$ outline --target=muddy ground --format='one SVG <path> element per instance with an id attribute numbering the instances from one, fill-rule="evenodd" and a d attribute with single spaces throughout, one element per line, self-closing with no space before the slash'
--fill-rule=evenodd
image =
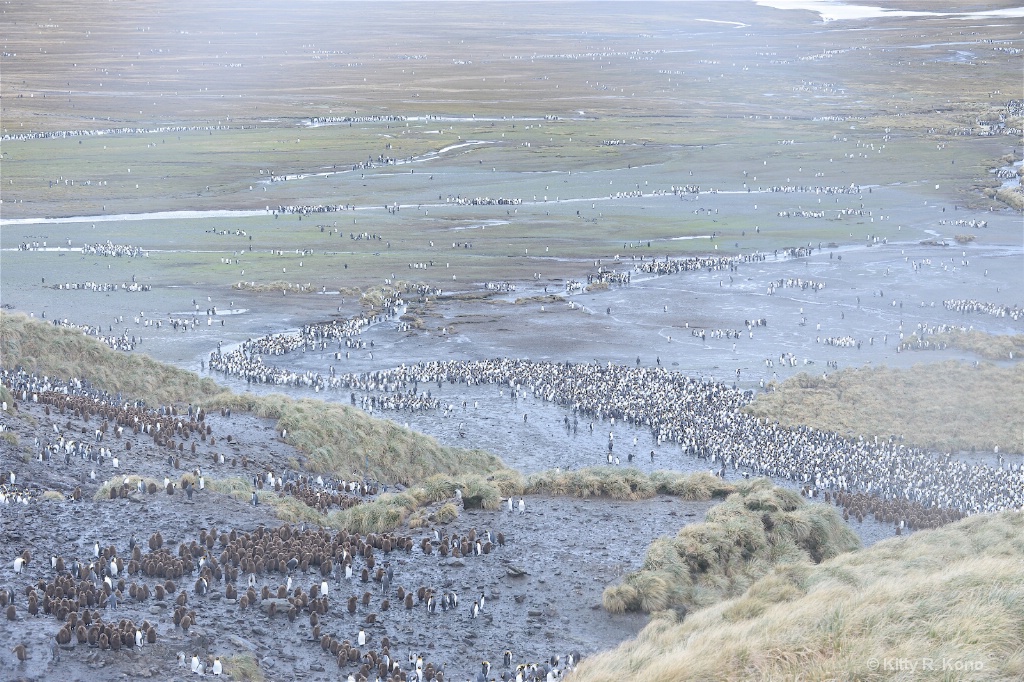
<path id="1" fill-rule="evenodd" d="M 147 619 L 158 631 L 157 643 L 138 650 L 102 651 L 87 644 L 60 648 L 58 661 L 50 649 L 60 625 L 53 615 L 28 615 L 26 588 L 40 581 L 53 582 L 52 556 L 87 562 L 93 559 L 93 543 L 116 546 L 119 556 L 130 557 L 129 542 L 133 534 L 145 546 L 150 535 L 159 531 L 170 548 L 197 539 L 201 529 L 250 531 L 279 525 L 267 503 L 258 506 L 210 491 L 196 492 L 190 502 L 179 489 L 174 495 L 134 493 L 127 499 L 93 501 L 93 495 L 105 478 L 130 475 L 175 479 L 199 465 L 208 479 L 258 474 L 300 455 L 276 436 L 271 422 L 246 416 L 208 417 L 214 433 L 222 435 L 213 448 L 204 443 L 195 457 L 181 456 L 180 470 L 167 465 L 167 450 L 136 436 L 130 453 L 114 440 L 121 464 L 116 472 L 107 464 L 91 480 L 92 462 L 22 461 L 37 436 L 44 440 L 55 422 L 66 435 L 80 431 L 84 424 L 65 415 L 46 415 L 40 405 L 23 404 L 4 420 L 20 444 L 1 441 L 2 466 L 36 495 L 28 504 L 6 504 L 0 517 L 0 536 L 4 550 L 0 586 L 13 591 L 17 618 L 0 629 L 0 644 L 9 652 L 18 644 L 27 644 L 28 660 L 17 664 L 5 653 L 2 678 L 27 680 L 121 678 L 190 679 L 190 670 L 178 668 L 177 652 L 222 657 L 253 655 L 269 680 L 338 679 L 336 658 L 322 651 L 305 612 L 292 623 L 282 612 L 272 618 L 256 607 L 244 610 L 224 597 L 224 583 L 214 582 L 207 597 L 194 594 L 195 575 L 179 578 L 176 597 L 184 591 L 197 619 L 187 633 L 172 623 L 174 601 L 122 599 L 115 610 L 104 609 L 103 620 L 131 619 L 137 626 Z M 418 541 L 433 534 L 430 528 L 396 531 L 414 538 L 416 549 L 376 557 L 393 565 L 395 576 L 389 599 L 396 606 L 383 612 L 380 586 L 360 583 L 361 556 L 355 560 L 356 578 L 330 577 L 330 609 L 320 622 L 323 633 L 355 642 L 360 627 L 366 628 L 368 647 L 379 650 L 382 637 L 390 637 L 392 655 L 404 663 L 412 651 L 438 666 L 446 665 L 451 680 L 474 675 L 483 659 L 500 663 L 504 650 L 512 649 L 516 662 L 532 662 L 577 651 L 586 655 L 612 646 L 636 633 L 647 620 L 643 615 L 610 615 L 600 608 L 602 588 L 639 566 L 652 539 L 703 519 L 712 503 L 685 503 L 667 496 L 641 502 L 528 497 L 526 515 L 467 509 L 441 533 L 502 532 L 507 544 L 486 555 L 456 559 L 423 554 Z M 409 610 L 397 606 L 396 587 L 415 590 L 422 586 L 460 595 L 456 610 L 429 614 L 422 603 Z M 77 485 L 82 487 L 82 501 L 43 500 L 41 493 L 52 489 L 68 496 Z M 294 584 L 307 590 L 321 579 L 313 568 L 309 573 L 291 572 Z M 371 591 L 370 605 L 349 616 L 345 600 Z M 14 574 L 13 558 L 27 548 L 32 558 L 22 574 Z M 156 586 L 163 579 L 124 575 L 127 584 Z M 481 594 L 487 598 L 479 619 L 470 618 L 471 602 Z M 275 590 L 287 577 L 277 573 L 258 579 Z M 253 460 L 246 469 L 229 463 L 244 454 Z M 210 464 L 213 451 L 229 455 L 224 465 Z M 229 432 L 238 445 L 227 446 L 223 437 Z M 376 624 L 365 623 L 369 613 L 377 613 Z M 342 674 L 359 671 L 355 665 L 341 669 Z"/>
<path id="2" fill-rule="evenodd" d="M 131 619 L 137 626 L 147 619 L 158 631 L 157 643 L 138 650 L 102 651 L 87 644 L 60 648 L 58 661 L 50 649 L 60 625 L 53 615 L 28 615 L 26 588 L 41 581 L 52 582 L 55 576 L 50 557 L 91 562 L 94 542 L 116 546 L 119 556 L 130 557 L 129 542 L 133 534 L 143 545 L 158 530 L 170 548 L 198 539 L 201 529 L 246 532 L 280 526 L 267 503 L 257 505 L 209 491 L 196 492 L 190 502 L 179 488 L 174 495 L 132 493 L 128 499 L 92 500 L 104 479 L 130 475 L 176 479 L 200 465 L 207 480 L 259 474 L 302 455 L 278 437 L 272 422 L 248 416 L 208 416 L 217 443 L 180 454 L 180 469 L 168 464 L 167 451 L 148 438 L 134 437 L 131 452 L 118 440 L 110 445 L 119 455 L 119 470 L 74 458 L 70 463 L 23 458 L 32 451 L 34 438 L 46 439 L 55 425 L 69 437 L 94 428 L 66 415 L 46 414 L 42 406 L 25 403 L 3 419 L 20 444 L 0 441 L 1 466 L 35 495 L 28 504 L 6 504 L 0 517 L 0 537 L 4 551 L 0 587 L 13 591 L 17 619 L 0 630 L 0 645 L 9 651 L 22 642 L 28 647 L 28 660 L 18 664 L 5 654 L 2 675 L 5 679 L 191 678 L 190 670 L 178 668 L 177 652 L 221 658 L 253 655 L 269 680 L 338 679 L 336 658 L 320 649 L 305 612 L 292 623 L 282 612 L 272 617 L 256 607 L 245 610 L 224 597 L 225 583 L 215 582 L 206 596 L 195 595 L 193 574 L 177 581 L 197 619 L 187 633 L 172 623 L 174 601 L 123 599 L 115 610 L 104 609 L 104 620 Z M 376 555 L 393 566 L 392 609 L 383 612 L 381 586 L 359 582 L 363 558 L 356 557 L 354 579 L 330 576 L 330 611 L 319 620 L 323 633 L 355 642 L 360 627 L 366 628 L 368 647 L 379 650 L 382 638 L 390 637 L 392 656 L 406 664 L 409 652 L 422 653 L 427 661 L 446 666 L 451 680 L 473 676 L 483 659 L 499 663 L 506 648 L 514 652 L 515 662 L 534 662 L 576 651 L 585 655 L 611 647 L 636 634 L 648 619 L 642 614 L 610 615 L 600 607 L 602 589 L 641 565 L 646 548 L 654 538 L 702 520 L 712 504 L 661 497 L 641 502 L 526 497 L 526 515 L 504 511 L 463 510 L 455 522 L 438 527 L 442 534 L 503 533 L 507 543 L 489 554 L 458 559 L 424 554 L 418 544 L 433 528 L 395 531 L 413 538 L 416 549 Z M 456 610 L 431 614 L 419 602 L 410 610 L 397 606 L 396 587 L 417 591 L 420 586 L 460 595 Z M 888 534 L 889 529 L 867 521 L 857 529 L 867 544 Z M 307 590 L 321 581 L 318 571 L 290 573 L 295 585 Z M 82 501 L 43 500 L 43 490 L 69 495 L 76 486 L 82 487 Z M 346 608 L 347 597 L 373 593 L 369 605 L 350 615 Z M 275 590 L 288 578 L 278 573 L 259 577 L 257 587 Z M 13 559 L 26 548 L 33 556 L 21 575 L 14 574 Z M 163 580 L 136 575 L 121 576 L 128 582 L 154 587 Z M 471 604 L 481 594 L 486 604 L 478 620 L 470 617 Z M 225 464 L 212 464 L 213 453 L 225 453 Z M 365 623 L 370 613 L 378 615 L 376 624 Z M 359 672 L 353 664 L 340 672 Z M 251 461 L 242 468 L 242 454 Z"/>

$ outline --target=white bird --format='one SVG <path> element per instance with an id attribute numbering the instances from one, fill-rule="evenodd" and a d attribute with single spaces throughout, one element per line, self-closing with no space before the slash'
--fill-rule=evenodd
<path id="1" fill-rule="evenodd" d="M 23 557 L 20 556 L 15 558 L 13 566 L 14 570 L 16 574 L 21 574 L 24 566 L 25 565 L 25 561 Z"/>
<path id="2" fill-rule="evenodd" d="M 219 658 L 215 658 L 212 670 L 214 675 L 218 675 L 218 676 L 222 674 L 223 668 L 221 662 Z"/>
<path id="3" fill-rule="evenodd" d="M 191 668 L 192 672 L 197 673 L 199 672 L 200 664 L 200 660 L 197 655 L 193 655 L 191 659 Z"/>
<path id="4" fill-rule="evenodd" d="M 366 641 L 366 636 L 364 630 L 360 628 L 358 635 L 357 641 L 359 646 L 365 645 Z"/>
<path id="5" fill-rule="evenodd" d="M 117 564 L 115 559 L 111 559 L 110 564 L 110 572 L 112 577 L 116 577 L 118 573 L 118 569 Z"/>
<path id="6" fill-rule="evenodd" d="M 137 648 L 142 648 L 145 642 L 145 638 L 141 630 L 136 630 L 135 635 L 135 643 Z"/>
<path id="7" fill-rule="evenodd" d="M 321 595 L 325 597 L 329 596 L 329 586 L 326 580 L 321 582 L 320 591 Z"/>
<path id="8" fill-rule="evenodd" d="M 525 508 L 526 510 L 525 502 L 523 498 L 520 498 L 519 502 L 518 503 L 518 510 L 520 514 L 525 514 Z"/>
<path id="9" fill-rule="evenodd" d="M 179 667 L 185 667 L 186 663 L 186 653 L 180 650 L 177 654 L 177 658 Z"/>

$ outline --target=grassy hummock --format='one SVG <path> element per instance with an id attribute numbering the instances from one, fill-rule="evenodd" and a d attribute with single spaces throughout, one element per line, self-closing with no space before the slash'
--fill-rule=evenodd
<path id="1" fill-rule="evenodd" d="M 1024 581 L 1020 580 L 1024 546 L 1024 515 L 1014 510 L 994 515 L 981 515 L 905 538 L 892 538 L 860 551 L 844 553 L 815 565 L 801 562 L 779 564 L 741 594 L 688 615 L 681 623 L 676 612 L 660 612 L 635 639 L 584 661 L 570 680 L 574 682 L 609 682 L 632 678 L 656 682 L 715 679 L 911 681 L 950 680 L 1007 680 L 1024 678 Z"/>
<path id="2" fill-rule="evenodd" d="M 622 583 L 606 588 L 602 599 L 605 609 L 611 612 L 640 611 L 651 612 L 680 607 L 688 609 L 699 608 L 740 593 L 780 563 L 818 562 L 859 547 L 859 541 L 832 506 L 808 503 L 796 492 L 775 487 L 766 479 L 738 484 L 734 493 L 708 512 L 705 523 L 686 526 L 674 537 L 662 537 L 652 543 L 641 569 L 626 576 Z"/>

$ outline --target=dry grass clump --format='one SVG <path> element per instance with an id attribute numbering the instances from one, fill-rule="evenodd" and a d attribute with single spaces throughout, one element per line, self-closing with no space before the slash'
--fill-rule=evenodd
<path id="1" fill-rule="evenodd" d="M 326 518 L 316 510 L 290 495 L 276 492 L 272 490 L 259 491 L 259 503 L 272 508 L 276 517 L 283 521 L 291 523 L 303 522 L 319 526 L 327 525 Z M 212 492 L 231 496 L 240 501 L 250 502 L 255 489 L 249 480 L 238 477 L 233 477 L 222 479 L 205 481 L 206 489 Z"/>
<path id="2" fill-rule="evenodd" d="M 395 529 L 409 517 L 425 499 L 407 491 L 399 494 L 383 494 L 373 501 L 343 510 L 339 510 L 329 513 L 326 524 L 332 527 L 362 534 L 388 532 Z"/>
<path id="3" fill-rule="evenodd" d="M 635 468 L 594 467 L 571 471 L 549 470 L 528 476 L 525 486 L 525 493 L 581 497 L 606 497 L 625 500 L 638 500 L 651 498 L 658 494 L 675 495 L 687 500 L 708 500 L 714 497 L 723 497 L 735 491 L 736 487 L 705 472 L 690 474 L 666 471 L 656 471 L 649 475 Z"/>
<path id="4" fill-rule="evenodd" d="M 57 502 L 61 502 L 65 501 L 65 497 L 61 492 L 54 490 L 48 490 L 43 493 L 42 498 L 43 500 Z"/>
<path id="5" fill-rule="evenodd" d="M 503 499 L 523 492 L 522 476 L 514 470 L 503 469 L 488 476 L 470 474 L 459 476 L 434 475 L 424 480 L 419 488 L 429 502 L 442 502 L 455 497 L 457 490 L 461 492 L 463 503 L 466 508 L 498 509 Z"/>
<path id="6" fill-rule="evenodd" d="M 1024 452 L 1024 364 L 1003 368 L 988 364 L 977 367 L 966 363 L 949 361 L 901 370 L 882 367 L 849 369 L 833 373 L 826 379 L 801 374 L 785 381 L 776 392 L 759 395 L 746 409 L 750 414 L 778 421 L 786 425 L 804 425 L 848 435 L 880 436 L 903 435 L 906 442 L 946 451 L 978 449 L 990 450 L 997 444 L 1002 452 Z"/>
<path id="7" fill-rule="evenodd" d="M 650 478 L 658 494 L 662 494 L 676 496 L 689 501 L 706 501 L 716 498 L 722 498 L 737 491 L 735 485 L 704 471 L 688 474 L 671 471 L 660 470 L 651 473 Z"/>
<path id="8" fill-rule="evenodd" d="M 159 493 L 164 494 L 165 489 L 162 481 L 146 477 L 142 477 L 135 475 L 125 476 L 116 476 L 103 483 L 93 496 L 93 501 L 101 501 L 110 500 L 110 490 L 113 488 L 119 488 L 124 484 L 127 477 L 127 484 L 130 492 L 137 493 L 138 484 L 140 480 L 147 489 L 150 483 L 156 484 Z"/>
<path id="9" fill-rule="evenodd" d="M 434 515 L 434 518 L 437 523 L 444 524 L 452 523 L 458 516 L 458 508 L 452 503 L 446 503 L 437 510 Z"/>
<path id="10" fill-rule="evenodd" d="M 19 443 L 19 438 L 17 434 L 11 431 L 5 431 L 0 434 L 0 439 L 8 443 L 13 446 L 17 447 Z"/>
<path id="11" fill-rule="evenodd" d="M 1001 201 L 1017 211 L 1024 211 L 1024 188 L 1019 186 L 999 189 L 995 192 L 995 198 Z"/>
<path id="12" fill-rule="evenodd" d="M 689 609 L 705 606 L 741 592 L 779 563 L 802 561 L 818 562 L 857 548 L 860 542 L 831 506 L 807 503 L 795 492 L 775 487 L 766 478 L 743 484 L 723 502 L 710 510 L 704 523 L 683 527 L 676 536 L 658 538 L 651 546 L 640 570 L 626 576 L 622 584 L 608 587 L 604 593 L 604 607 L 611 612 L 636 611 L 653 612 L 681 606 Z"/>
<path id="13" fill-rule="evenodd" d="M 255 657 L 251 655 L 247 654 L 245 655 L 233 656 L 222 661 L 224 673 L 230 675 L 231 679 L 241 682 L 263 682 L 266 678 Z"/>
<path id="14" fill-rule="evenodd" d="M 571 678 L 572 682 L 617 682 L 626 678 L 659 682 L 718 679 L 805 680 L 919 681 L 944 680 L 1007 680 L 1024 678 L 1024 582 L 1020 579 L 1024 548 L 1024 515 L 1011 510 L 996 515 L 981 515 L 906 538 L 894 538 L 860 551 L 844 553 L 819 564 L 798 563 L 778 566 L 754 583 L 742 595 L 687 615 L 682 623 L 674 612 L 660 614 L 636 637 L 611 650 L 585 660 Z"/>
<path id="15" fill-rule="evenodd" d="M 238 282 L 231 287 L 236 290 L 257 293 L 263 293 L 280 291 L 284 291 L 295 294 L 304 293 L 314 293 L 319 290 L 312 283 L 302 284 L 292 283 L 281 280 L 276 280 L 267 283 L 249 282 Z"/>

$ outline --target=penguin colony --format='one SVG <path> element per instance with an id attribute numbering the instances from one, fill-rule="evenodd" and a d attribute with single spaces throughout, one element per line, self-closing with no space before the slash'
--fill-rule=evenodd
<path id="1" fill-rule="evenodd" d="M 421 611 L 428 618 L 457 618 L 469 623 L 487 614 L 485 593 L 465 605 L 454 590 L 424 585 L 404 587 L 391 559 L 432 556 L 482 557 L 506 545 L 504 534 L 488 531 L 446 535 L 437 530 L 421 539 L 395 533 L 362 534 L 284 525 L 271 529 L 261 526 L 252 531 L 202 529 L 194 539 L 169 548 L 158 531 L 150 536 L 144 546 L 133 534 L 123 555 L 116 546 L 94 542 L 88 560 L 51 556 L 48 569 L 36 570 L 40 577 L 26 585 L 22 595 L 9 588 L 0 589 L 0 604 L 10 621 L 51 615 L 57 623 L 52 656 L 83 646 L 102 651 L 139 650 L 158 641 L 157 625 L 114 617 L 118 609 L 152 602 L 174 604 L 170 622 L 185 635 L 200 619 L 196 609 L 223 607 L 244 614 L 256 609 L 285 628 L 298 621 L 308 622 L 309 642 L 334 660 L 340 672 L 359 682 L 372 681 L 444 680 L 446 665 L 428 662 L 423 652 L 398 655 L 399 641 L 386 632 L 390 610 Z M 541 662 L 515 664 L 511 650 L 504 653 L 501 674 L 484 661 L 474 679 L 528 682 L 556 680 L 580 659 L 579 652 Z M 205 653 L 180 651 L 177 664 L 199 674 L 224 671 L 222 660 Z M 16 580 L 34 559 L 26 549 L 12 561 Z M 30 654 L 24 644 L 17 654 L 22 662 Z M 211 603 L 211 590 L 222 591 L 223 598 Z"/>
<path id="2" fill-rule="evenodd" d="M 160 641 L 161 656 L 171 643 L 213 626 L 205 614 L 235 610 L 244 621 L 270 621 L 276 633 L 291 628 L 314 647 L 313 656 L 330 656 L 342 674 L 356 680 L 443 679 L 454 661 L 430 662 L 423 651 L 405 656 L 402 622 L 422 618 L 474 629 L 493 622 L 487 596 L 462 600 L 448 577 L 429 568 L 433 563 L 486 557 L 507 545 L 503 532 L 444 533 L 439 529 L 420 538 L 395 533 L 363 535 L 283 526 L 252 531 L 205 529 L 193 537 L 168 545 L 159 531 L 142 541 L 132 536 L 125 547 L 92 541 L 86 543 L 87 557 L 52 556 L 49 568 L 31 561 L 28 551 L 9 560 L 11 587 L 3 587 L 3 610 L 12 621 L 51 616 L 56 620 L 50 654 L 54 660 L 83 645 L 91 651 L 137 650 Z M 35 431 L 56 440 L 55 454 L 72 440 L 70 464 L 52 457 L 43 464 L 70 471 L 84 458 L 95 473 L 101 461 L 78 454 L 82 442 L 94 453 L 110 444 L 134 441 L 131 464 L 184 469 L 196 464 L 189 442 L 213 440 L 213 431 L 205 410 L 170 406 L 152 408 L 93 390 L 83 381 L 58 382 L 45 377 L 11 372 L 1 375 L 20 401 L 47 413 Z M 256 490 L 291 496 L 320 511 L 350 507 L 380 492 L 382 486 L 372 482 L 341 481 L 265 467 L 251 476 Z M 110 497 L 140 499 L 163 492 L 183 501 L 202 488 L 203 467 L 196 465 L 181 478 L 117 483 L 109 486 Z M 541 680 L 560 675 L 567 667 L 546 662 L 519 663 L 510 659 L 504 679 Z M 204 647 L 180 652 L 179 663 L 199 675 L 225 670 L 225 663 Z M 426 563 L 429 576 L 410 586 L 394 569 L 409 562 Z M 30 490 L 16 471 L 3 473 L 0 484 Z M 185 444 L 163 459 L 164 438 Z M 38 655 L 24 642 L 19 653 L 30 661 Z M 66 497 L 72 502 L 83 501 L 82 484 Z M 252 469 L 255 463 L 240 455 L 241 466 Z M 477 670 L 478 663 L 466 663 L 462 670 Z M 221 439 L 229 445 L 236 440 L 229 434 Z M 222 456 L 210 458 L 217 464 L 226 464 Z M 43 439 L 39 450 L 52 446 Z"/>

